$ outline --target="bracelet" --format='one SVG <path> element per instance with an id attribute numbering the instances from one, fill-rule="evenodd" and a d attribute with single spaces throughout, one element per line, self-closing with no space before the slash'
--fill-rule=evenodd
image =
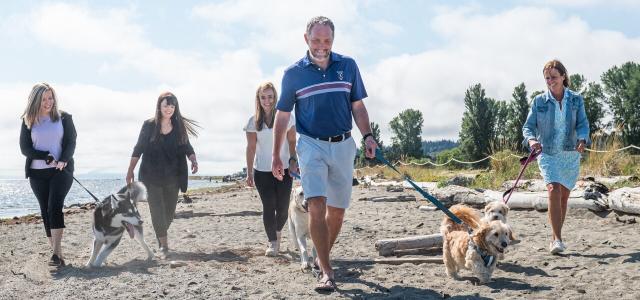
<path id="1" fill-rule="evenodd" d="M 367 137 L 372 136 L 373 138 L 373 134 L 370 132 L 365 134 L 364 134 L 362 138 L 362 140 L 366 140 Z"/>
<path id="2" fill-rule="evenodd" d="M 293 160 L 293 161 L 297 162 L 297 158 L 294 156 L 292 156 L 289 158 L 289 162 Z"/>

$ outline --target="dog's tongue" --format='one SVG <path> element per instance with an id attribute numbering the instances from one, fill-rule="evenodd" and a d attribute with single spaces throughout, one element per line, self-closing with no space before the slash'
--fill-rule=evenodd
<path id="1" fill-rule="evenodd" d="M 132 238 L 133 240 L 134 236 L 134 226 L 132 224 L 128 223 L 125 222 L 127 231 L 131 239 Z"/>

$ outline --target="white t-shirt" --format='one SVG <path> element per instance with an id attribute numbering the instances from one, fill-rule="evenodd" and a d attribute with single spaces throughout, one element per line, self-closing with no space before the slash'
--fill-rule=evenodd
<path id="1" fill-rule="evenodd" d="M 256 129 L 254 116 L 251 116 L 243 130 L 247 132 L 256 132 L 257 136 L 256 150 L 253 169 L 264 172 L 271 172 L 273 139 L 273 129 L 264 125 L 260 131 Z M 280 157 L 283 163 L 285 169 L 289 167 L 288 163 L 290 156 L 288 142 L 285 134 L 282 147 L 281 145 Z M 292 114 L 287 125 L 287 131 L 291 128 L 295 126 L 295 120 Z"/>

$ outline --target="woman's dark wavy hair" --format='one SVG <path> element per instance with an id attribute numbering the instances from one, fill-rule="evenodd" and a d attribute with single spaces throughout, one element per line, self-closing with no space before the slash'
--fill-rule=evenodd
<path id="1" fill-rule="evenodd" d="M 160 135 L 162 115 L 161 110 L 161 104 L 165 99 L 168 105 L 174 105 L 175 109 L 171 118 L 171 122 L 174 130 L 176 130 L 178 143 L 180 145 L 188 144 L 189 136 L 197 137 L 198 134 L 196 128 L 201 128 L 196 121 L 187 118 L 182 116 L 180 110 L 177 98 L 172 92 L 163 92 L 158 98 L 154 119 L 155 125 L 155 129 L 151 136 L 151 141 L 157 140 Z"/>

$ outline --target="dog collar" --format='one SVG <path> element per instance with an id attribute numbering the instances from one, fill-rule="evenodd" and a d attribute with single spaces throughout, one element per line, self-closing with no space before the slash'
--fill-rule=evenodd
<path id="1" fill-rule="evenodd" d="M 491 255 L 490 255 L 481 249 L 470 239 L 468 248 L 477 252 L 478 254 L 482 259 L 484 263 L 485 267 L 489 267 L 495 263 L 495 256 Z"/>

